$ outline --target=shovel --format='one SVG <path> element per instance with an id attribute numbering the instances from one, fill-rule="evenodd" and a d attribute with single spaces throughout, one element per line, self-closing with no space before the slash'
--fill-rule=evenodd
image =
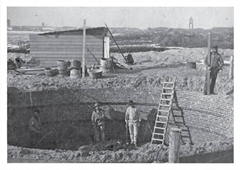
<path id="1" fill-rule="evenodd" d="M 50 131 L 50 132 L 43 136 L 37 143 L 39 143 L 46 137 L 52 133 L 54 131 Z"/>

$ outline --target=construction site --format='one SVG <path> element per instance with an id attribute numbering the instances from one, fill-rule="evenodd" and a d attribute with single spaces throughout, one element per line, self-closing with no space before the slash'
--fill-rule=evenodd
<path id="1" fill-rule="evenodd" d="M 222 56 L 224 64 L 217 77 L 215 88 L 216 94 L 210 94 L 204 95 L 204 84 L 208 81 L 205 76 L 208 69 L 204 63 L 205 56 L 210 55 L 210 48 L 217 44 L 216 35 L 208 31 L 205 41 L 205 47 L 190 48 L 186 47 L 154 46 L 144 45 L 140 48 L 135 45 L 124 46 L 112 33 L 111 29 L 106 25 L 102 27 L 84 28 L 28 34 L 8 33 L 8 44 L 13 44 L 8 50 L 7 98 L 7 119 L 8 162 L 67 163 L 161 163 L 170 162 L 169 158 L 171 142 L 171 129 L 177 129 L 181 131 L 178 140 L 178 163 L 233 163 L 233 134 L 234 110 L 233 103 L 234 99 L 233 62 L 234 52 L 233 48 L 223 48 L 219 47 L 218 52 Z M 138 129 L 138 146 L 129 145 L 130 139 L 128 129 L 125 125 L 125 115 L 129 100 L 132 100 L 140 115 L 140 121 Z M 94 138 L 94 130 L 92 125 L 91 118 L 95 103 L 99 103 L 106 116 L 105 142 L 96 142 Z M 33 109 L 38 109 L 41 122 L 41 135 L 35 146 L 31 145 L 31 138 L 29 128 L 29 121 L 33 114 Z M 165 126 L 158 126 L 158 121 Z M 28 44 L 18 44 L 24 41 Z M 13 50 L 14 42 L 17 47 Z M 174 29 L 167 32 L 174 32 Z"/>

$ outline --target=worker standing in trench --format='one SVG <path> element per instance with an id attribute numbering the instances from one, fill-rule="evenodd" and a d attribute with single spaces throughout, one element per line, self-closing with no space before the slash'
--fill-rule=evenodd
<path id="1" fill-rule="evenodd" d="M 213 46 L 212 48 L 212 52 L 210 54 L 210 63 L 208 63 L 208 56 L 205 58 L 204 63 L 205 65 L 209 67 L 210 73 L 210 94 L 215 94 L 214 91 L 215 84 L 218 72 L 221 70 L 224 63 L 222 57 L 218 52 L 218 46 Z M 204 87 L 204 95 L 208 94 L 207 93 L 207 76 L 206 74 L 206 79 Z"/>
<path id="2" fill-rule="evenodd" d="M 41 135 L 41 121 L 39 116 L 40 112 L 38 109 L 34 109 L 33 111 L 33 115 L 30 119 L 29 124 L 30 135 L 31 141 L 31 147 L 37 147 L 39 139 L 40 139 Z"/>
<path id="3" fill-rule="evenodd" d="M 125 116 L 126 128 L 128 127 L 129 129 L 131 144 L 134 144 L 136 147 L 137 145 L 138 129 L 140 124 L 140 117 L 138 112 L 132 100 L 129 100 L 128 105 Z"/>
<path id="4" fill-rule="evenodd" d="M 94 137 L 96 142 L 100 142 L 100 136 L 101 138 L 101 142 L 105 142 L 105 125 L 106 117 L 103 109 L 101 109 L 99 103 L 95 103 L 94 108 L 94 110 L 91 117 L 92 124 L 94 128 Z"/>

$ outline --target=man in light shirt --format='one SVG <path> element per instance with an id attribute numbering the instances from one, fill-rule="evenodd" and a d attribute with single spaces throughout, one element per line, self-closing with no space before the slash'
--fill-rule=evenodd
<path id="1" fill-rule="evenodd" d="M 140 117 L 138 112 L 132 100 L 129 100 L 128 107 L 126 111 L 125 117 L 126 127 L 128 126 L 130 135 L 131 143 L 131 144 L 135 144 L 133 145 L 137 146 L 138 128 L 140 124 Z"/>

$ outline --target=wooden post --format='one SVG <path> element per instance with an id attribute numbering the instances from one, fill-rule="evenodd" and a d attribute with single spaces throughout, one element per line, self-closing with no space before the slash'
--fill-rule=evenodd
<path id="1" fill-rule="evenodd" d="M 211 65 L 210 61 L 211 63 L 211 55 L 210 57 L 211 49 L 211 32 L 209 32 L 208 35 L 208 57 L 207 55 L 208 59 L 207 57 L 207 62 Z M 207 89 L 207 95 L 211 94 L 210 93 L 210 70 L 208 69 L 208 65 L 206 68 L 207 74 L 207 81 L 206 79 L 207 83 L 206 81 Z"/>
<path id="2" fill-rule="evenodd" d="M 233 74 L 233 55 L 231 55 L 230 58 L 230 64 L 229 77 L 231 79 L 233 79 L 234 75 Z"/>
<path id="3" fill-rule="evenodd" d="M 180 141 L 181 133 L 181 129 L 176 128 L 172 128 L 170 132 L 169 143 L 169 163 L 179 163 L 179 157 Z"/>
<path id="4" fill-rule="evenodd" d="M 86 34 L 86 19 L 84 19 L 83 30 L 83 47 L 82 62 L 82 78 L 85 78 L 85 48 Z"/>

